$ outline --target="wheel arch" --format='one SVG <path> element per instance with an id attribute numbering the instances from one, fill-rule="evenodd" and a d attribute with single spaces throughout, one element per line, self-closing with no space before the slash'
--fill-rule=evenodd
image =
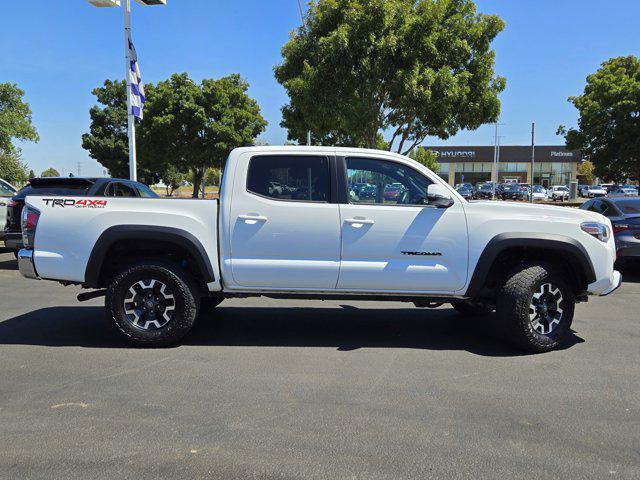
<path id="1" fill-rule="evenodd" d="M 205 284 L 215 281 L 215 274 L 208 255 L 201 243 L 195 236 L 184 230 L 172 227 L 137 225 L 118 225 L 106 229 L 97 240 L 91 252 L 85 271 L 85 280 L 83 285 L 90 288 L 98 288 L 102 287 L 105 271 L 118 261 L 133 256 L 155 255 L 164 253 L 182 256 L 189 263 L 189 267 L 198 278 Z"/>
<path id="2" fill-rule="evenodd" d="M 596 280 L 595 270 L 586 250 L 580 242 L 568 236 L 553 234 L 531 233 L 503 233 L 492 238 L 485 247 L 477 262 L 468 288 L 465 295 L 470 298 L 483 297 L 483 291 L 516 264 L 522 261 L 534 259 L 547 263 L 555 264 L 565 269 L 573 275 L 572 280 L 576 293 L 586 290 L 588 285 Z"/>

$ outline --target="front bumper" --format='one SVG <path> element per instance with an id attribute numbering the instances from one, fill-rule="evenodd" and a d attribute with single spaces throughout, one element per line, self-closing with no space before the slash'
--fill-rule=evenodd
<path id="1" fill-rule="evenodd" d="M 39 279 L 35 268 L 33 256 L 33 250 L 21 249 L 18 253 L 18 265 L 20 273 L 25 277 L 31 279 Z"/>
<path id="2" fill-rule="evenodd" d="M 609 278 L 604 278 L 593 283 L 588 286 L 588 293 L 594 295 L 605 296 L 610 294 L 620 287 L 622 282 L 622 276 L 620 272 L 616 270 L 613 270 Z"/>

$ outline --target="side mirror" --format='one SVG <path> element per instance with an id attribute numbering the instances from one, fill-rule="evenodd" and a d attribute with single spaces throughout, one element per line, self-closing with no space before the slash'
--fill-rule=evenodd
<path id="1" fill-rule="evenodd" d="M 427 193 L 427 205 L 438 208 L 447 208 L 451 207 L 454 203 L 454 201 L 451 197 L 448 190 L 438 184 L 432 184 L 428 186 Z"/>

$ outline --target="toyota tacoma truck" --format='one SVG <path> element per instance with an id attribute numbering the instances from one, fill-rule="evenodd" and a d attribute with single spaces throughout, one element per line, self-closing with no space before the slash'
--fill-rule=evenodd
<path id="1" fill-rule="evenodd" d="M 411 302 L 422 308 L 448 304 L 464 316 L 491 316 L 510 340 L 523 349 L 539 353 L 557 347 L 571 328 L 575 304 L 593 295 L 608 295 L 621 284 L 621 274 L 614 270 L 615 249 L 610 220 L 599 214 L 579 209 L 488 201 L 468 202 L 436 174 L 409 158 L 388 152 L 361 149 L 287 146 L 238 148 L 227 159 L 219 200 L 51 196 L 27 197 L 22 216 L 23 249 L 19 253 L 19 270 L 28 278 L 53 280 L 91 290 L 78 295 L 80 301 L 104 295 L 108 320 L 130 341 L 141 346 L 160 346 L 178 343 L 193 326 L 200 309 L 211 309 L 227 298 L 258 296 L 291 299 L 380 300 Z M 349 184 L 371 184 L 372 195 L 349 195 Z M 397 196 L 384 194 L 399 185 Z"/>

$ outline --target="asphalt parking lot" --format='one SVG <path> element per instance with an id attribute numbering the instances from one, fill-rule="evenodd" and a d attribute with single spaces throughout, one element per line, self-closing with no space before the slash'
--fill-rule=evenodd
<path id="1" fill-rule="evenodd" d="M 225 301 L 214 314 L 203 317 L 181 347 L 152 350 L 129 348 L 105 323 L 100 299 L 81 304 L 76 302 L 77 288 L 20 278 L 11 254 L 0 255 L 0 478 L 128 479 L 155 478 L 283 479 L 514 478 L 640 478 L 640 271 L 625 271 L 625 282 L 617 293 L 578 306 L 572 336 L 562 350 L 542 355 L 523 355 L 504 344 L 485 322 L 463 321 L 450 307 L 430 311 L 399 303 L 355 302 L 302 302 L 255 299 Z"/>

